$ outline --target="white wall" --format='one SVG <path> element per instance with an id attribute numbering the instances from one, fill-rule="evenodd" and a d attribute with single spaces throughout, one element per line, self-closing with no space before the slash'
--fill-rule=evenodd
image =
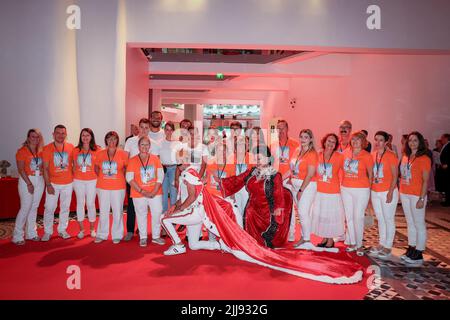
<path id="1" fill-rule="evenodd" d="M 440 137 L 442 133 L 450 131 L 450 56 L 379 55 L 351 55 L 351 75 L 347 77 L 335 78 L 297 78 L 291 80 L 291 89 L 288 94 L 289 98 L 296 97 L 297 105 L 295 109 L 286 106 L 273 111 L 268 117 L 278 114 L 290 121 L 290 127 L 291 135 L 298 136 L 299 131 L 304 128 L 311 128 L 316 135 L 318 141 L 326 133 L 332 131 L 337 132 L 339 120 L 348 119 L 353 123 L 353 129 L 367 129 L 371 138 L 376 131 L 381 129 L 393 134 L 396 143 L 400 145 L 400 136 L 413 130 L 418 130 L 434 145 L 434 140 Z"/>

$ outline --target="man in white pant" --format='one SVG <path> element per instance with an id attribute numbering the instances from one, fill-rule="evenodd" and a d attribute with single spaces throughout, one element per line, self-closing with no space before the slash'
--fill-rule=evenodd
<path id="1" fill-rule="evenodd" d="M 179 237 L 175 229 L 174 225 L 186 225 L 189 242 L 189 248 L 192 250 L 198 250 L 202 249 L 211 250 L 216 250 L 220 249 L 220 244 L 217 240 L 208 241 L 198 240 L 200 236 L 204 219 L 205 219 L 205 212 L 202 203 L 202 195 L 197 192 L 196 188 L 199 188 L 203 183 L 199 178 L 194 168 L 189 167 L 189 164 L 183 164 L 180 166 L 179 199 L 175 206 L 170 209 L 162 220 L 162 224 L 168 234 L 173 242 L 172 246 L 164 252 L 164 255 L 174 255 L 181 254 L 186 252 L 186 248 Z"/>
<path id="2" fill-rule="evenodd" d="M 44 216 L 44 235 L 41 240 L 44 241 L 49 241 L 53 233 L 54 213 L 58 203 L 58 197 L 60 200 L 60 205 L 58 233 L 61 238 L 66 239 L 71 237 L 67 232 L 70 206 L 72 194 L 72 186 L 73 178 L 72 167 L 73 163 L 72 158 L 73 145 L 65 142 L 67 134 L 65 126 L 61 125 L 57 125 L 54 130 L 53 135 L 54 141 L 45 146 L 43 152 L 44 179 L 46 186 L 46 196 Z"/>

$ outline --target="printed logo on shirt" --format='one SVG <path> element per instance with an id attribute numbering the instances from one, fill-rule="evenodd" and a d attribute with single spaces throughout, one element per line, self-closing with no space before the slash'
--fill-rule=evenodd
<path id="1" fill-rule="evenodd" d="M 77 157 L 77 163 L 79 167 L 82 167 L 83 165 L 88 166 L 92 166 L 92 158 L 90 153 L 86 155 L 85 153 L 84 155 L 80 153 Z"/>
<path id="2" fill-rule="evenodd" d="M 53 153 L 53 162 L 56 169 L 57 170 L 64 170 L 68 168 L 69 161 L 69 157 L 67 152 L 64 151 L 59 153 L 57 152 Z"/>
<path id="3" fill-rule="evenodd" d="M 333 177 L 332 173 L 333 165 L 330 163 L 324 164 L 326 163 L 320 163 L 318 167 L 318 174 L 322 177 L 322 181 L 325 182 L 330 182 L 331 178 Z"/>
<path id="4" fill-rule="evenodd" d="M 344 162 L 344 170 L 347 175 L 356 176 L 358 175 L 359 161 L 355 159 L 351 160 L 353 159 L 346 158 Z"/>
<path id="5" fill-rule="evenodd" d="M 140 171 L 141 182 L 142 180 L 143 184 L 145 184 L 149 183 L 151 180 L 155 179 L 155 170 L 154 166 L 150 165 L 149 165 L 146 167 L 141 166 Z"/>
<path id="6" fill-rule="evenodd" d="M 289 159 L 289 155 L 290 147 L 288 146 L 282 146 L 284 147 L 279 147 L 279 158 L 281 163 L 288 163 Z"/>
<path id="7" fill-rule="evenodd" d="M 373 168 L 373 182 L 376 183 L 380 183 L 384 177 L 384 169 L 383 171 L 384 165 L 381 163 L 380 163 L 377 170 L 377 165 L 374 165 Z"/>
<path id="8" fill-rule="evenodd" d="M 402 183 L 405 184 L 409 185 L 412 177 L 411 170 L 410 166 L 409 166 L 406 164 L 401 164 L 400 169 Z"/>
<path id="9" fill-rule="evenodd" d="M 33 158 L 30 163 L 30 167 L 31 171 L 39 171 L 40 169 L 41 164 L 42 166 L 42 159 L 40 158 Z"/>
<path id="10" fill-rule="evenodd" d="M 102 164 L 102 172 L 105 177 L 105 178 L 112 177 L 118 173 L 118 167 L 117 162 L 113 161 L 111 161 L 111 163 L 108 161 L 103 161 Z"/>

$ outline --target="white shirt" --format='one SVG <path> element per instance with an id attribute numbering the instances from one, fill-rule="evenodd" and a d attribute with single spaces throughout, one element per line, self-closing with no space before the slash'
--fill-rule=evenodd
<path id="1" fill-rule="evenodd" d="M 140 138 L 139 136 L 135 136 L 133 137 L 128 139 L 125 144 L 124 149 L 124 150 L 128 152 L 130 158 L 135 156 L 139 154 L 139 150 L 138 143 Z M 151 139 L 149 134 L 150 142 L 151 142 L 150 153 L 158 156 L 159 154 L 159 147 L 158 143 Z"/>
<path id="2" fill-rule="evenodd" d="M 158 132 L 154 132 L 150 131 L 148 135 L 150 136 L 148 137 L 159 144 L 164 140 L 165 140 L 165 136 L 164 131 L 160 129 Z"/>
<path id="3" fill-rule="evenodd" d="M 199 143 L 193 148 L 192 148 L 186 144 L 182 144 L 182 145 L 181 149 L 185 152 L 187 152 L 187 158 L 192 168 L 193 168 L 198 172 L 200 171 L 202 163 L 202 158 L 204 157 L 208 157 L 209 155 L 208 148 L 205 144 Z"/>
<path id="4" fill-rule="evenodd" d="M 172 165 L 177 164 L 177 160 L 176 156 L 178 151 L 182 150 L 182 146 L 181 142 L 177 141 L 169 141 L 165 139 L 160 143 L 160 148 L 159 152 L 160 160 L 163 165 Z"/>

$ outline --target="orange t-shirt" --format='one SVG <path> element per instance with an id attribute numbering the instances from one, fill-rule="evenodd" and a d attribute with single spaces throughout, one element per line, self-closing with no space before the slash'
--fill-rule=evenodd
<path id="1" fill-rule="evenodd" d="M 224 164 L 218 164 L 214 161 L 217 159 L 208 164 L 206 169 L 207 175 L 207 181 L 206 186 L 210 192 L 217 195 L 221 195 L 219 183 L 214 179 L 214 174 L 220 178 L 218 179 L 230 177 L 235 175 L 235 165 L 231 163 Z"/>
<path id="2" fill-rule="evenodd" d="M 61 149 L 56 149 L 53 142 L 44 147 L 43 152 L 43 162 L 48 164 L 49 168 L 50 182 L 57 184 L 69 184 L 73 182 L 72 163 L 73 165 L 72 154 L 74 146 L 69 143 L 65 143 Z"/>
<path id="3" fill-rule="evenodd" d="M 151 192 L 155 187 L 158 181 L 158 170 L 163 168 L 159 159 L 159 157 L 152 154 L 150 154 L 148 161 L 143 164 L 140 159 L 138 154 L 130 159 L 127 168 L 127 172 L 134 172 L 134 179 L 137 183 L 141 189 Z M 131 188 L 131 198 L 141 198 L 144 196 L 138 192 L 133 188 Z M 156 195 L 162 195 L 162 187 L 160 187 Z"/>
<path id="4" fill-rule="evenodd" d="M 108 157 L 107 148 L 98 152 L 96 156 L 96 164 L 98 168 L 97 188 L 108 190 L 120 190 L 126 188 L 125 173 L 125 169 L 128 163 L 128 153 L 120 149 L 116 149 L 116 153 L 114 155 L 111 159 Z"/>
<path id="5" fill-rule="evenodd" d="M 416 158 L 411 159 L 408 165 L 408 157 L 403 155 L 400 167 L 401 178 L 400 181 L 400 193 L 413 195 L 420 196 L 423 180 L 423 171 L 427 171 L 430 172 L 431 168 L 431 161 L 429 157 L 425 155 L 423 155 Z"/>
<path id="6" fill-rule="evenodd" d="M 343 173 L 342 186 L 352 188 L 370 188 L 370 182 L 367 173 L 368 169 L 372 170 L 373 164 L 373 160 L 371 154 L 364 150 L 361 150 L 357 156 L 352 158 L 352 149 L 346 149 L 343 154 Z"/>
<path id="7" fill-rule="evenodd" d="M 74 179 L 83 180 L 94 180 L 98 178 L 94 170 L 94 167 L 96 159 L 96 154 L 101 150 L 98 146 L 96 151 L 89 150 L 88 152 L 82 151 L 76 147 L 73 150 L 73 155 L 72 155 L 74 162 Z"/>
<path id="8" fill-rule="evenodd" d="M 318 156 L 318 163 L 316 172 L 317 186 L 317 191 L 322 193 L 335 194 L 340 193 L 340 182 L 339 175 L 342 169 L 343 161 L 343 157 L 341 153 L 334 151 L 329 161 L 325 162 L 323 152 L 320 152 Z"/>
<path id="9" fill-rule="evenodd" d="M 274 167 L 280 172 L 282 176 L 290 170 L 290 163 L 291 159 L 295 156 L 295 152 L 300 145 L 299 142 L 289 137 L 286 144 L 281 144 L 277 141 L 271 145 L 271 152 L 274 159 Z"/>
<path id="10" fill-rule="evenodd" d="M 293 157 L 290 161 L 290 169 L 293 177 L 302 180 L 306 178 L 308 170 L 308 166 L 312 165 L 316 168 L 318 161 L 318 155 L 315 150 L 311 150 L 304 154 L 302 158 L 300 155 L 300 149 L 297 149 Z M 316 176 L 314 175 L 310 181 L 316 181 Z"/>
<path id="11" fill-rule="evenodd" d="M 391 184 L 393 179 L 397 178 L 392 176 L 391 166 L 398 167 L 398 160 L 394 152 L 387 149 L 383 155 L 381 159 L 381 163 L 377 165 L 376 160 L 377 162 L 377 152 L 372 152 L 373 163 L 374 161 L 373 171 L 372 190 L 376 192 L 384 192 L 389 190 Z"/>
<path id="12" fill-rule="evenodd" d="M 43 153 L 41 152 L 37 152 L 39 153 L 35 157 L 27 146 L 24 146 L 19 149 L 18 150 L 16 154 L 16 161 L 23 161 L 24 163 L 24 169 L 25 173 L 29 176 L 34 175 L 42 176 L 43 174 Z"/>

